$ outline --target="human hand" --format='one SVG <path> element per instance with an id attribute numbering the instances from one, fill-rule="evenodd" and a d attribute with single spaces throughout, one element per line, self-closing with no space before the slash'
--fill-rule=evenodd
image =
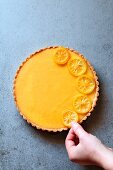
<path id="1" fill-rule="evenodd" d="M 72 123 L 72 127 L 69 132 L 66 139 L 65 143 L 68 154 L 70 160 L 76 163 L 78 163 L 84 165 L 97 165 L 102 167 L 106 169 L 113 170 L 113 151 L 108 148 L 104 145 L 103 145 L 99 139 L 92 135 L 86 132 L 82 127 L 82 126 L 77 123 Z"/>

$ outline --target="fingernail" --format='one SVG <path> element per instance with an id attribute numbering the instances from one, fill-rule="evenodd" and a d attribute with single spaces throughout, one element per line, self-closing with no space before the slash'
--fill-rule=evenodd
<path id="1" fill-rule="evenodd" d="M 71 126 L 75 126 L 73 127 L 78 126 L 78 123 L 75 122 L 71 122 Z"/>

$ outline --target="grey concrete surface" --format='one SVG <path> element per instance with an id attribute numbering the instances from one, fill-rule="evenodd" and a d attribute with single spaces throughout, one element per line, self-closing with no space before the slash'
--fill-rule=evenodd
<path id="1" fill-rule="evenodd" d="M 16 70 L 23 60 L 30 54 L 43 47 L 54 45 L 62 45 L 74 48 L 84 54 L 94 66 L 99 78 L 100 84 L 100 95 L 98 103 L 92 115 L 83 125 L 85 129 L 99 138 L 109 147 L 113 147 L 113 0 L 38 0 L 0 0 L 0 170 L 91 170 L 89 169 L 96 170 L 101 169 L 94 166 L 80 166 L 69 161 L 66 151 L 64 143 L 67 132 L 57 133 L 48 133 L 37 130 L 26 123 L 18 113 L 13 100 L 12 89 L 12 83 Z"/>

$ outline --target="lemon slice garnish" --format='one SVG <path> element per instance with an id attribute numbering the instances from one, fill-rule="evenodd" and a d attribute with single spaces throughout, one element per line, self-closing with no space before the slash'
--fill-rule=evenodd
<path id="1" fill-rule="evenodd" d="M 84 61 L 81 59 L 70 59 L 68 62 L 68 68 L 70 72 L 73 76 L 79 76 L 85 73 L 87 68 L 87 66 L 85 62 L 86 61 Z"/>
<path id="2" fill-rule="evenodd" d="M 59 48 L 55 54 L 54 59 L 55 63 L 60 64 L 58 65 L 63 65 L 67 63 L 70 58 L 70 54 L 68 50 L 68 49 L 61 47 L 60 50 Z"/>
<path id="3" fill-rule="evenodd" d="M 73 106 L 75 111 L 80 114 L 84 114 L 90 111 L 91 107 L 91 102 L 90 98 L 85 95 L 81 95 L 83 96 L 79 96 L 75 98 L 73 102 Z"/>
<path id="4" fill-rule="evenodd" d="M 78 122 L 78 114 L 74 111 L 69 110 L 65 110 L 63 113 L 63 124 L 68 127 L 70 128 L 71 126 L 71 122 Z"/>
<path id="5" fill-rule="evenodd" d="M 92 92 L 93 91 L 95 87 L 95 83 L 94 79 L 93 79 L 88 76 L 80 76 L 82 77 L 78 78 L 77 87 L 80 92 L 84 94 L 88 94 Z"/>

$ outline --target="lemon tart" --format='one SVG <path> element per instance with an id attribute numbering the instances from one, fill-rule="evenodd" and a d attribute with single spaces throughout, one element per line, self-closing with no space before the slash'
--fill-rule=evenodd
<path id="1" fill-rule="evenodd" d="M 27 122 L 39 129 L 51 131 L 55 132 L 58 131 L 66 130 L 71 127 L 71 122 L 73 121 L 81 123 L 82 121 L 87 119 L 90 115 L 94 108 L 99 94 L 99 84 L 98 79 L 96 73 L 91 65 L 85 57 L 78 52 L 74 50 L 67 48 L 58 46 L 54 47 L 50 47 L 42 49 L 31 55 L 23 62 L 17 71 L 15 76 L 13 89 L 14 99 L 17 107 L 20 113 Z"/>

